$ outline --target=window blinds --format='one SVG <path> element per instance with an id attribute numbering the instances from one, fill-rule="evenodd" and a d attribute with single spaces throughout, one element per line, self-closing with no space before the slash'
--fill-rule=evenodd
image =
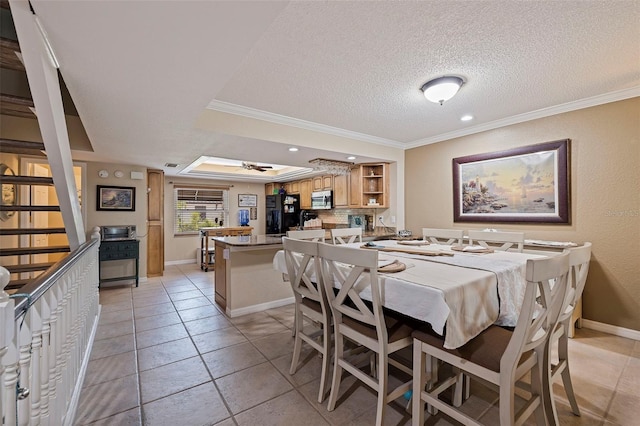
<path id="1" fill-rule="evenodd" d="M 197 232 L 201 228 L 205 227 L 222 226 L 228 223 L 229 211 L 229 203 L 228 190 L 219 188 L 193 187 L 181 187 L 174 187 L 174 234 L 192 234 Z"/>

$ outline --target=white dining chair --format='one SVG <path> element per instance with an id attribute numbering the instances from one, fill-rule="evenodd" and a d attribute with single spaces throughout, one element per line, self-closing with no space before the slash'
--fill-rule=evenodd
<path id="1" fill-rule="evenodd" d="M 569 260 L 571 268 L 569 278 L 569 302 L 567 307 L 560 315 L 558 323 L 549 340 L 549 350 L 557 343 L 558 347 L 558 364 L 549 364 L 551 372 L 550 377 L 549 391 L 546 395 L 545 404 L 549 409 L 546 411 L 550 424 L 559 424 L 553 393 L 553 382 L 558 376 L 562 377 L 563 386 L 572 410 L 576 416 L 581 416 L 574 392 L 571 379 L 569 365 L 568 340 L 571 328 L 575 324 L 571 323 L 572 315 L 576 305 L 581 297 L 586 283 L 591 253 L 591 242 L 586 242 L 582 246 L 569 249 Z M 547 351 L 546 355 L 550 356 L 551 352 Z"/>
<path id="2" fill-rule="evenodd" d="M 377 271 L 378 261 L 378 251 L 368 250 L 319 243 L 319 253 L 324 284 L 333 316 L 335 344 L 333 379 L 328 404 L 328 411 L 334 411 L 337 402 L 343 370 L 351 374 L 377 392 L 376 425 L 382 425 L 387 404 L 401 396 L 411 388 L 411 380 L 405 381 L 389 392 L 389 364 L 403 371 L 410 377 L 411 369 L 391 357 L 391 355 L 412 345 L 411 333 L 413 329 L 399 320 L 383 314 L 379 280 Z M 376 354 L 377 362 L 371 372 L 359 368 L 353 357 L 345 351 L 345 343 L 347 339 L 368 349 Z M 361 299 L 361 294 L 370 294 L 371 301 Z M 334 288 L 340 288 L 335 295 Z"/>
<path id="3" fill-rule="evenodd" d="M 319 403 L 324 400 L 328 384 L 331 353 L 331 314 L 321 276 L 318 254 L 318 243 L 309 241 L 283 238 L 284 253 L 290 282 L 293 290 L 295 302 L 294 329 L 294 347 L 289 374 L 295 374 L 299 366 L 299 360 L 303 341 L 322 355 L 322 365 L 318 398 Z M 310 325 L 305 329 L 305 321 Z"/>
<path id="4" fill-rule="evenodd" d="M 362 228 L 336 228 L 330 230 L 333 245 L 357 242 L 362 242 Z"/>
<path id="5" fill-rule="evenodd" d="M 451 245 L 456 244 L 461 245 L 463 241 L 463 230 L 449 229 L 422 228 L 422 234 L 424 240 L 434 244 L 442 244 Z"/>
<path id="6" fill-rule="evenodd" d="M 475 230 L 468 230 L 469 244 L 472 245 L 476 244 L 499 251 L 508 251 L 506 250 L 521 252 L 523 251 L 524 241 L 524 233 L 520 232 L 508 232 L 504 231 L 494 232 Z"/>
<path id="7" fill-rule="evenodd" d="M 301 240 L 305 240 L 325 242 L 325 229 L 319 229 L 317 230 L 293 230 L 287 231 L 286 236 L 289 238 Z"/>
<path id="8" fill-rule="evenodd" d="M 548 367 L 544 362 L 544 353 L 548 351 L 548 340 L 558 321 L 559 315 L 568 300 L 569 253 L 563 253 L 557 256 L 527 260 L 525 294 L 519 317 L 513 331 L 493 325 L 461 347 L 454 349 L 445 349 L 443 337 L 424 331 L 413 332 L 414 341 L 413 368 L 414 374 L 412 412 L 412 426 L 424 425 L 424 403 L 466 425 L 480 424 L 466 413 L 462 402 L 462 377 L 467 374 L 499 388 L 499 413 L 500 425 L 507 426 L 523 423 L 531 414 L 535 414 L 536 424 L 545 424 L 547 420 L 544 405 L 545 382 L 543 377 Z M 518 392 L 518 397 L 525 399 L 525 408 L 515 412 L 516 383 L 530 373 L 530 387 L 528 393 Z M 437 359 L 452 366 L 452 374 L 439 376 Z M 439 398 L 440 394 L 454 385 L 455 393 L 451 404 Z"/>

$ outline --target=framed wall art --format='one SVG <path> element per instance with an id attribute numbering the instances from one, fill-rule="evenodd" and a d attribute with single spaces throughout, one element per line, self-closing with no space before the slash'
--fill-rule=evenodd
<path id="1" fill-rule="evenodd" d="M 1 185 L 2 189 L 2 193 L 0 202 L 2 206 L 13 206 L 17 205 L 17 189 L 15 184 L 9 183 L 4 183 Z M 0 163 L 0 175 L 7 176 L 15 176 L 14 171 L 7 165 L 3 163 Z M 0 220 L 5 221 L 14 216 L 15 212 L 14 210 L 0 210 Z"/>
<path id="2" fill-rule="evenodd" d="M 97 210 L 102 211 L 135 211 L 135 187 L 105 186 L 98 185 L 97 188 Z"/>
<path id="3" fill-rule="evenodd" d="M 239 194 L 238 197 L 238 206 L 241 207 L 257 207 L 257 194 Z"/>
<path id="4" fill-rule="evenodd" d="M 493 222 L 570 223 L 569 200 L 569 139 L 555 141 L 516 148 L 504 151 L 453 158 L 454 222 Z"/>

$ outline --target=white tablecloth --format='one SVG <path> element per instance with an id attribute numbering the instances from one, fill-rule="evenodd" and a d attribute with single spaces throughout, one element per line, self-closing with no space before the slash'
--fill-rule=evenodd
<path id="1" fill-rule="evenodd" d="M 524 293 L 526 260 L 540 255 L 505 252 L 498 252 L 487 254 L 476 254 L 453 252 L 455 256 L 439 256 L 435 257 L 393 252 L 379 252 L 379 258 L 395 258 L 409 266 L 402 272 L 380 274 L 383 305 L 387 308 L 428 323 L 438 334 L 444 334 L 446 324 L 445 347 L 450 348 L 460 347 L 495 322 L 501 325 L 515 326 Z M 274 257 L 274 268 L 282 272 L 286 272 L 285 254 L 281 251 Z M 376 245 L 407 248 L 394 241 L 377 241 Z M 450 252 L 450 246 L 430 245 L 423 248 L 430 250 L 437 249 Z M 353 243 L 351 247 L 360 247 L 361 243 Z M 419 250 L 419 246 L 410 248 Z"/>

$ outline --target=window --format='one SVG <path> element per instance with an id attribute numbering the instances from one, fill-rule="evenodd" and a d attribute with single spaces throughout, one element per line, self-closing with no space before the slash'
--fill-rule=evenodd
<path id="1" fill-rule="evenodd" d="M 180 187 L 174 189 L 174 234 L 196 234 L 200 228 L 207 227 L 222 226 L 228 222 L 229 212 L 228 190 L 217 188 L 198 188 Z"/>

